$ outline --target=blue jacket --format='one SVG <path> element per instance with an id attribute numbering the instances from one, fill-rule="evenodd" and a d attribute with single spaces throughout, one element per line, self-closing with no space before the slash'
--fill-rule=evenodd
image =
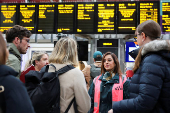
<path id="1" fill-rule="evenodd" d="M 115 103 L 113 106 L 113 112 L 116 113 L 170 113 L 170 53 L 168 50 L 170 46 L 165 40 L 156 40 L 148 43 L 143 46 L 141 53 L 142 59 L 140 65 L 140 66 L 134 74 L 131 80 L 130 86 L 129 87 L 129 91 L 130 95 L 129 99 L 120 101 Z"/>
<path id="2" fill-rule="evenodd" d="M 15 77 L 16 76 L 19 74 L 16 72 L 11 68 L 5 65 L 0 65 L 0 81 L 0 85 L 4 86 L 4 92 L 1 92 L 0 96 L 4 97 L 0 100 L 2 104 L 0 107 L 3 111 L 5 113 L 34 113 L 34 110 L 26 89 L 24 85 L 20 80 Z"/>

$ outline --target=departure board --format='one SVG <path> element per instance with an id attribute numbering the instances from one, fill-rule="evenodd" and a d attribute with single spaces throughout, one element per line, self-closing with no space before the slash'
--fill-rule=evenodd
<path id="1" fill-rule="evenodd" d="M 36 32 L 41 33 L 53 33 L 54 31 L 54 14 L 55 4 L 38 4 L 38 24 L 37 28 L 38 26 L 38 31 Z"/>
<path id="2" fill-rule="evenodd" d="M 98 3 L 98 14 L 97 33 L 115 33 L 115 21 L 116 17 L 115 14 L 116 8 L 115 3 Z"/>
<path id="3" fill-rule="evenodd" d="M 35 20 L 35 4 L 20 4 L 19 11 L 20 9 L 19 21 L 19 25 L 20 25 L 26 28 L 32 32 L 33 34 L 35 31 L 35 26 L 34 28 L 35 22 L 34 24 Z"/>
<path id="4" fill-rule="evenodd" d="M 78 3 L 77 6 L 77 12 L 76 23 L 77 21 L 76 29 L 77 31 L 75 32 L 80 33 L 94 33 L 94 3 Z"/>
<path id="5" fill-rule="evenodd" d="M 130 33 L 135 33 L 136 28 L 137 24 L 137 3 L 135 2 L 125 2 L 123 3 L 118 3 L 118 27 L 117 32 L 118 34 L 123 33 L 121 34 L 125 33 L 132 34 Z"/>
<path id="6" fill-rule="evenodd" d="M 1 6 L 0 4 L 1 10 L 0 24 L 1 28 L 0 26 L 0 31 L 4 33 L 4 32 L 16 24 L 16 13 L 17 5 L 15 4 L 10 4 L 12 5 L 8 4 L 2 4 Z"/>
<path id="7" fill-rule="evenodd" d="M 140 18 L 139 22 L 140 24 L 145 21 L 148 20 L 153 20 L 158 23 L 159 23 L 159 1 L 157 2 L 140 2 L 139 5 L 139 20 Z"/>
<path id="8" fill-rule="evenodd" d="M 170 2 L 165 2 L 167 3 L 162 3 L 162 32 L 170 32 Z"/>
<path id="9" fill-rule="evenodd" d="M 58 4 L 58 11 L 57 9 L 58 15 L 57 13 L 58 17 L 57 28 L 57 32 L 62 33 L 73 33 L 74 29 L 75 15 L 75 5 L 72 3 L 60 3 L 62 4 Z"/>

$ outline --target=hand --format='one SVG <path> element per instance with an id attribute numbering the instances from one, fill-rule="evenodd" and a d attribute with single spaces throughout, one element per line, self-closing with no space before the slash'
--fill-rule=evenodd
<path id="1" fill-rule="evenodd" d="M 107 112 L 109 113 L 113 113 L 113 109 L 112 109 Z"/>

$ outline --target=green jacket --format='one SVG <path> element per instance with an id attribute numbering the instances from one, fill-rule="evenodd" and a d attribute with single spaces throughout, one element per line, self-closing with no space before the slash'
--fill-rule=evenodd
<path id="1" fill-rule="evenodd" d="M 112 78 L 112 79 L 108 81 L 102 77 L 105 75 L 101 74 L 103 75 L 98 79 L 102 81 L 101 83 L 100 92 L 101 92 L 100 94 L 100 98 L 99 113 L 108 113 L 109 110 L 112 109 L 112 88 L 114 84 L 114 83 L 118 83 L 119 81 L 119 77 L 118 73 L 113 77 Z M 95 84 L 93 83 L 92 83 L 89 90 L 89 94 L 91 98 L 91 108 L 88 113 L 93 113 L 94 109 L 94 95 L 95 91 L 94 93 Z M 128 87 L 130 83 L 128 80 L 123 84 L 123 99 L 127 99 L 129 97 L 128 88 Z"/>
<path id="2" fill-rule="evenodd" d="M 19 77 L 21 73 L 21 56 L 16 46 L 12 43 L 10 43 L 10 45 L 8 49 L 9 51 L 9 55 L 8 59 L 6 63 L 6 65 L 12 67 L 15 71 L 19 73 L 17 77 L 19 78 Z"/>

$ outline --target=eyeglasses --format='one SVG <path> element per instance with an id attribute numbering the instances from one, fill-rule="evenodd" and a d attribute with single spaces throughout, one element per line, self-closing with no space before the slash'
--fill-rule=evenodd
<path id="1" fill-rule="evenodd" d="M 30 39 L 28 38 L 24 38 L 22 39 L 27 41 L 27 43 L 29 43 Z"/>

